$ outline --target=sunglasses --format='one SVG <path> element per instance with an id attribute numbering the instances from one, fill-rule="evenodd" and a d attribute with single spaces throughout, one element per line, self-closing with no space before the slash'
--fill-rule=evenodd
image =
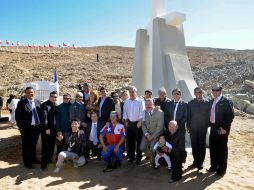
<path id="1" fill-rule="evenodd" d="M 213 93 L 214 91 L 218 92 L 221 90 L 219 89 L 212 89 Z"/>
<path id="2" fill-rule="evenodd" d="M 64 98 L 62 99 L 68 100 L 71 98 Z"/>
<path id="3" fill-rule="evenodd" d="M 173 93 L 173 95 L 180 95 L 180 93 Z"/>
<path id="4" fill-rule="evenodd" d="M 57 96 L 51 96 L 49 97 L 56 98 L 57 98 Z"/>

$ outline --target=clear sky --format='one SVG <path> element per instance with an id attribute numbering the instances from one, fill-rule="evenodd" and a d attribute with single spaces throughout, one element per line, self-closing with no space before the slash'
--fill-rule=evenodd
<path id="1" fill-rule="evenodd" d="M 144 28 L 150 19 L 151 9 L 150 0 L 0 0 L 0 40 L 5 41 L 5 40 L 18 41 L 25 43 L 51 43 L 56 44 L 64 42 L 72 44 L 73 42 L 78 46 L 85 46 L 116 45 L 134 47 L 136 30 L 140 28 Z M 191 46 L 242 49 L 254 49 L 254 0 L 167 0 L 167 8 L 168 12 L 175 11 L 179 11 L 187 14 L 187 19 L 184 25 L 186 45 Z"/>

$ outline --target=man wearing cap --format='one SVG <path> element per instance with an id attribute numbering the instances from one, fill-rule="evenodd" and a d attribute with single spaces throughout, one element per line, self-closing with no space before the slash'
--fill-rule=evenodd
<path id="1" fill-rule="evenodd" d="M 69 119 L 72 120 L 75 118 L 79 119 L 81 123 L 80 124 L 81 127 L 85 127 L 86 126 L 85 122 L 86 118 L 86 109 L 84 104 L 82 100 L 83 100 L 83 94 L 81 92 L 77 92 L 75 96 L 75 102 L 70 106 L 69 113 Z"/>
<path id="2" fill-rule="evenodd" d="M 210 125 L 211 127 L 209 143 L 210 149 L 210 159 L 211 165 L 208 171 L 211 172 L 216 172 L 217 175 L 222 176 L 226 173 L 227 166 L 228 152 L 228 148 L 227 146 L 230 129 L 234 116 L 233 106 L 232 102 L 225 98 L 222 94 L 222 87 L 218 85 L 216 85 L 212 87 L 212 92 L 213 98 L 210 103 Z"/>

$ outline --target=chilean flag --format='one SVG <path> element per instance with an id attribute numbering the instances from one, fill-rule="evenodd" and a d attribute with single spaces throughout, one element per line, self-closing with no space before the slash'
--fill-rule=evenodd
<path id="1" fill-rule="evenodd" d="M 52 48 L 53 48 L 53 46 L 50 42 L 49 44 L 49 47 Z"/>
<path id="2" fill-rule="evenodd" d="M 44 44 L 44 48 L 47 48 L 47 46 L 48 45 Z"/>
<path id="3" fill-rule="evenodd" d="M 58 95 L 59 95 L 59 83 L 58 82 L 56 70 L 54 70 L 54 85 Z"/>
<path id="4" fill-rule="evenodd" d="M 17 46 L 20 46 L 20 42 L 17 42 Z"/>
<path id="5" fill-rule="evenodd" d="M 63 45 L 64 47 L 68 47 L 70 45 L 63 42 Z"/>
<path id="6" fill-rule="evenodd" d="M 28 48 L 32 48 L 32 44 L 31 46 L 28 42 Z"/>
<path id="7" fill-rule="evenodd" d="M 2 41 L 0 39 L 0 44 L 2 44 Z"/>
<path id="8" fill-rule="evenodd" d="M 38 47 L 41 48 L 43 46 L 40 44 L 38 44 Z"/>
<path id="9" fill-rule="evenodd" d="M 10 41 L 6 40 L 6 45 L 9 45 L 10 43 Z"/>

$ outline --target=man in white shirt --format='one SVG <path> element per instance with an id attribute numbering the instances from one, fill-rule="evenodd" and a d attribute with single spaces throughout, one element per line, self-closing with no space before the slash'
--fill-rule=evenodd
<path id="1" fill-rule="evenodd" d="M 142 129 L 141 127 L 144 116 L 144 104 L 142 100 L 143 99 L 138 98 L 137 94 L 137 90 L 135 86 L 131 86 L 129 89 L 130 95 L 130 99 L 127 99 L 124 104 L 123 117 L 125 125 L 127 129 L 127 133 L 128 147 L 129 162 L 133 162 L 135 159 L 135 149 L 136 151 L 136 164 L 140 165 L 141 164 L 142 154 L 141 150 L 139 148 L 141 143 L 142 135 L 143 137 Z"/>

